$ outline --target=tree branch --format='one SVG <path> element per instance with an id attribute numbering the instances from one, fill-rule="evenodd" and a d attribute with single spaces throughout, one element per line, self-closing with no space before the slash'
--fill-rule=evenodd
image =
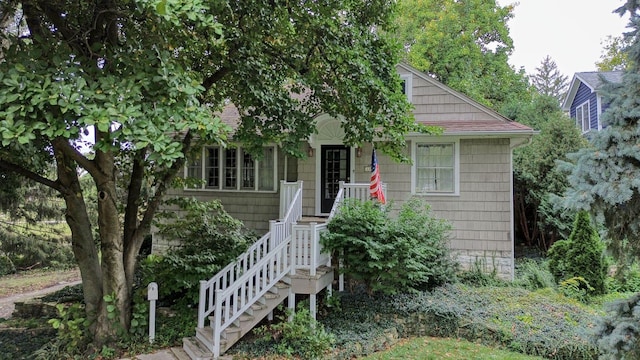
<path id="1" fill-rule="evenodd" d="M 0 159 L 0 169 L 9 172 L 15 173 L 29 179 L 46 186 L 51 188 L 61 193 L 64 193 L 65 189 L 58 181 L 54 181 L 44 177 L 36 173 L 26 169 L 18 165 L 12 163 L 5 160 Z"/>
<path id="2" fill-rule="evenodd" d="M 137 152 L 134 158 L 130 183 L 128 189 L 127 203 L 126 204 L 124 219 L 124 230 L 123 235 L 126 242 L 130 240 L 135 232 L 137 223 L 139 206 L 139 200 L 141 192 L 144 174 L 146 148 Z"/>
<path id="3" fill-rule="evenodd" d="M 92 160 L 88 159 L 86 156 L 81 153 L 74 147 L 64 138 L 59 137 L 51 141 L 53 146 L 58 148 L 63 153 L 68 156 L 80 166 L 88 172 L 96 179 L 103 177 L 104 175 Z"/>
<path id="4" fill-rule="evenodd" d="M 207 92 L 215 83 L 221 80 L 224 76 L 230 72 L 230 69 L 227 67 L 223 67 L 213 74 L 205 79 L 204 80 L 202 84 L 204 88 L 205 88 Z"/>
<path id="5" fill-rule="evenodd" d="M 168 187 L 168 185 L 176 176 L 179 170 L 183 168 L 186 161 L 186 156 L 190 151 L 192 144 L 193 135 L 189 129 L 182 140 L 182 152 L 185 156 L 174 162 L 171 167 L 160 180 L 155 182 L 156 188 L 155 194 L 148 204 L 147 208 L 138 228 L 138 229 L 145 230 L 150 229 L 151 223 L 156 212 L 159 207 Z"/>

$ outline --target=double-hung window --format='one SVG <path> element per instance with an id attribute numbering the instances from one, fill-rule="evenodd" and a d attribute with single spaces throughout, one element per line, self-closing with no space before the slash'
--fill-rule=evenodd
<path id="1" fill-rule="evenodd" d="M 193 181 L 189 182 L 188 189 L 219 190 L 255 191 L 275 191 L 276 177 L 276 154 L 275 147 L 263 147 L 262 157 L 257 161 L 251 154 L 240 147 L 232 148 L 206 147 L 189 162 L 185 170 L 185 176 Z"/>
<path id="2" fill-rule="evenodd" d="M 583 133 L 584 133 L 590 130 L 590 110 L 589 101 L 586 101 L 577 107 L 575 116 L 576 122 L 577 127 L 581 129 Z"/>
<path id="3" fill-rule="evenodd" d="M 414 176 L 413 181 L 415 194 L 429 195 L 427 194 L 443 195 L 447 194 L 452 195 L 457 194 L 458 190 L 458 147 L 457 142 L 451 142 L 449 143 L 416 143 L 414 151 L 415 156 L 414 161 Z"/>

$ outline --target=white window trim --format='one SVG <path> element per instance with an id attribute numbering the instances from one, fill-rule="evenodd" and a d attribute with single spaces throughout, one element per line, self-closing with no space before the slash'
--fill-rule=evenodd
<path id="1" fill-rule="evenodd" d="M 254 160 L 255 181 L 253 189 L 242 188 L 242 169 L 240 156 L 244 149 L 240 146 L 235 147 L 238 151 L 238 157 L 236 169 L 236 189 L 224 188 L 224 156 L 222 153 L 226 148 L 219 146 L 203 146 L 201 150 L 200 159 L 202 183 L 199 188 L 194 188 L 184 187 L 184 191 L 227 192 L 276 193 L 278 190 L 278 147 L 274 145 L 266 145 L 263 147 L 270 147 L 274 149 L 274 154 L 273 189 L 267 190 L 259 190 L 259 184 L 260 160 Z M 219 148 L 220 150 L 218 171 L 220 180 L 217 188 L 207 187 L 206 182 L 206 171 L 205 152 L 207 148 Z M 188 174 L 189 163 L 187 162 L 184 167 L 183 176 L 186 178 Z"/>
<path id="2" fill-rule="evenodd" d="M 409 73 L 410 74 L 401 74 L 400 77 L 405 83 L 405 94 L 409 102 L 412 103 L 412 82 L 413 74 Z"/>
<path id="3" fill-rule="evenodd" d="M 439 138 L 437 139 L 416 139 L 411 142 L 411 158 L 413 163 L 411 167 L 411 191 L 412 195 L 421 196 L 459 196 L 460 182 L 460 139 L 445 139 Z M 417 161 L 417 145 L 423 145 L 454 144 L 454 188 L 453 192 L 416 192 L 417 178 L 417 171 L 416 167 Z"/>
<path id="4" fill-rule="evenodd" d="M 576 124 L 579 128 L 583 134 L 589 132 L 591 129 L 590 108 L 590 100 L 588 100 L 575 107 L 576 108 L 575 113 L 575 118 Z M 586 109 L 587 123 L 588 127 L 585 129 L 583 125 L 584 124 L 583 120 L 584 120 L 584 108 L 583 111 L 583 119 L 579 119 L 578 118 L 578 109 L 585 107 L 586 105 Z M 580 120 L 580 123 L 577 122 Z"/>

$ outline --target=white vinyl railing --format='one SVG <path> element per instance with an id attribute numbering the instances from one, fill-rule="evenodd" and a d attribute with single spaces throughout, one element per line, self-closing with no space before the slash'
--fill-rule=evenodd
<path id="1" fill-rule="evenodd" d="M 225 291 L 234 284 L 238 283 L 239 279 L 252 269 L 272 251 L 282 243 L 286 241 L 290 236 L 292 225 L 302 216 L 302 182 L 294 183 L 298 188 L 294 195 L 290 200 L 290 206 L 286 214 L 284 219 L 270 222 L 270 231 L 262 237 L 232 263 L 225 267 L 217 274 L 207 281 L 200 281 L 199 309 L 198 310 L 198 328 L 203 328 L 205 323 L 205 319 L 214 311 L 216 302 L 216 295 L 218 291 Z"/>
<path id="2" fill-rule="evenodd" d="M 293 182 L 287 182 L 281 179 L 280 184 L 280 192 L 279 215 L 279 219 L 285 219 L 286 215 L 286 212 L 292 210 L 292 204 L 297 194 L 298 190 L 302 189 L 303 181 Z"/>
<path id="3" fill-rule="evenodd" d="M 366 201 L 370 199 L 369 184 L 367 183 L 346 183 L 342 180 L 339 184 L 339 190 L 332 208 L 329 216 L 329 220 L 334 216 L 344 199 L 357 199 L 361 201 Z M 386 197 L 386 184 L 382 183 L 382 187 L 383 192 Z"/>
<path id="4" fill-rule="evenodd" d="M 317 267 L 324 265 L 331 266 L 331 258 L 330 254 L 321 252 L 320 241 L 320 234 L 328 229 L 326 223 L 319 224 L 313 222 L 307 225 L 294 225 L 292 228 L 292 266 L 291 273 L 295 274 L 297 269 L 309 269 L 311 276 L 315 276 Z"/>
<path id="5" fill-rule="evenodd" d="M 291 272 L 291 266 L 288 252 L 290 241 L 283 241 L 273 249 L 250 269 L 226 289 L 215 291 L 214 316 L 212 320 L 213 334 L 213 342 L 210 349 L 216 359 L 220 354 L 220 344 L 222 331 L 227 328 L 264 295 L 270 289 Z"/>

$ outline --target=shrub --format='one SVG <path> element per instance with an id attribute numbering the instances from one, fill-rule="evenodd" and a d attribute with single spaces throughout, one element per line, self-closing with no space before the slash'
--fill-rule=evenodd
<path id="1" fill-rule="evenodd" d="M 601 359 L 640 359 L 640 294 L 637 294 L 628 299 L 620 300 L 604 305 L 608 314 L 601 318 L 595 331 L 594 337 L 600 351 Z"/>
<path id="2" fill-rule="evenodd" d="M 312 318 L 308 309 L 302 306 L 295 313 L 292 320 L 288 321 L 291 312 L 287 310 L 284 315 L 278 317 L 278 323 L 268 326 L 263 326 L 256 329 L 256 334 L 262 337 L 262 341 L 274 346 L 275 354 L 290 357 L 298 357 L 304 359 L 318 359 L 330 351 L 335 341 L 333 335 L 324 330 L 324 326 Z"/>
<path id="3" fill-rule="evenodd" d="M 607 289 L 611 292 L 616 292 L 620 293 L 629 292 L 640 292 L 640 267 L 636 262 L 630 266 L 626 267 L 622 270 L 617 272 L 614 278 L 608 278 Z"/>
<path id="4" fill-rule="evenodd" d="M 584 211 L 580 211 L 576 216 L 571 234 L 568 240 L 557 241 L 551 248 L 548 253 L 549 261 L 549 266 L 557 281 L 565 280 L 571 278 L 583 278 L 591 288 L 587 288 L 587 295 L 597 295 L 606 293 L 607 263 L 604 253 L 605 247 L 591 221 L 589 214 Z"/>
<path id="5" fill-rule="evenodd" d="M 9 274 L 15 273 L 16 269 L 13 263 L 9 257 L 5 255 L 1 254 L 0 255 L 0 276 L 3 276 Z"/>
<path id="6" fill-rule="evenodd" d="M 549 268 L 549 262 L 547 261 L 534 260 L 530 259 L 523 259 L 516 263 L 514 285 L 522 287 L 529 290 L 533 290 L 549 288 L 555 288 L 555 279 Z"/>
<path id="7" fill-rule="evenodd" d="M 364 283 L 370 294 L 376 291 L 387 293 L 403 292 L 408 290 L 432 288 L 445 282 L 455 279 L 456 264 L 452 259 L 446 243 L 446 236 L 451 227 L 448 223 L 431 216 L 429 206 L 417 199 L 413 199 L 403 205 L 395 219 L 389 216 L 390 207 L 384 208 L 372 201 L 345 201 L 336 215 L 328 224 L 328 231 L 321 236 L 321 245 L 341 258 L 342 262 L 341 272 L 346 274 L 352 279 Z"/>
<path id="8" fill-rule="evenodd" d="M 197 287 L 200 280 L 208 279 L 246 250 L 255 239 L 254 234 L 245 228 L 242 222 L 228 215 L 219 201 L 201 202 L 195 199 L 180 198 L 169 201 L 178 207 L 185 215 L 177 219 L 175 212 L 163 213 L 160 218 L 165 221 L 157 224 L 160 234 L 166 238 L 179 241 L 181 245 L 162 256 L 151 255 L 141 261 L 142 274 L 141 278 L 140 291 L 145 292 L 148 283 L 154 281 L 158 283 L 159 296 L 161 300 L 171 303 L 179 301 L 185 304 L 197 303 L 198 295 Z"/>

